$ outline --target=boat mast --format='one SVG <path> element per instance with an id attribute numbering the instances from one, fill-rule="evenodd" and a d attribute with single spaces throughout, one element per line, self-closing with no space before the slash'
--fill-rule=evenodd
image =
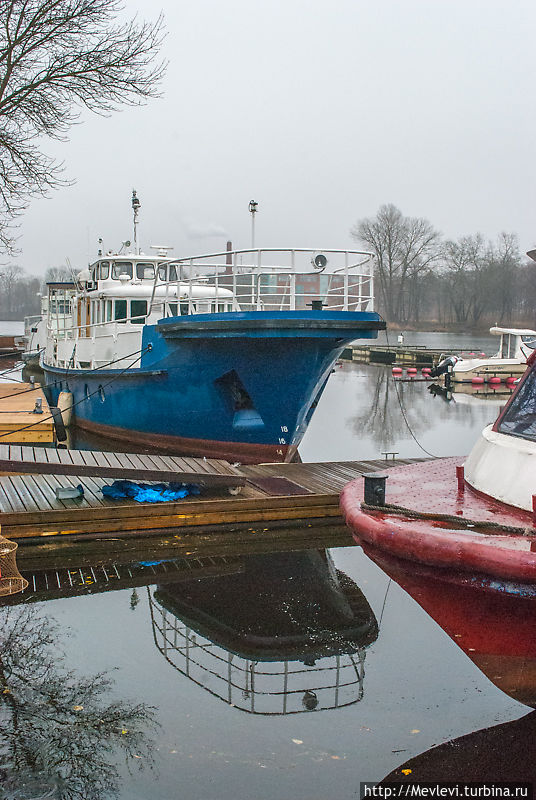
<path id="1" fill-rule="evenodd" d="M 133 222 L 133 232 L 134 254 L 139 256 L 140 252 L 138 246 L 137 235 L 138 215 L 141 204 L 137 196 L 136 190 L 134 188 L 132 192 L 132 196 Z"/>

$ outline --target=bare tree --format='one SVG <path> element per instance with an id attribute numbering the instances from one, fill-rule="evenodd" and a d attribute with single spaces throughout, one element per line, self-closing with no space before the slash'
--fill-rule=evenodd
<path id="1" fill-rule="evenodd" d="M 7 250 L 13 245 L 13 232 L 10 225 L 32 197 L 44 194 L 62 183 L 62 165 L 43 153 L 41 147 L 42 137 L 62 139 L 83 108 L 106 115 L 121 105 L 136 105 L 158 95 L 158 86 L 166 66 L 157 58 L 164 35 L 162 16 L 152 23 L 134 21 L 119 23 L 115 20 L 123 8 L 118 0 L 0 0 L 0 245 Z"/>
<path id="2" fill-rule="evenodd" d="M 375 218 L 366 218 L 358 222 L 351 231 L 353 238 L 373 249 L 377 258 L 377 277 L 379 281 L 382 307 L 390 321 L 406 322 L 413 311 L 421 277 L 428 274 L 440 255 L 439 234 L 426 219 L 405 217 L 393 204 L 381 206 Z"/>
<path id="3" fill-rule="evenodd" d="M 490 243 L 488 251 L 490 303 L 491 309 L 495 311 L 497 316 L 497 321 L 512 324 L 512 320 L 519 298 L 518 287 L 520 275 L 521 259 L 517 237 L 512 233 L 502 232 L 497 238 L 496 243 Z"/>
<path id="4" fill-rule="evenodd" d="M 444 280 L 447 290 L 451 307 L 457 323 L 465 324 L 471 321 L 476 323 L 481 315 L 481 305 L 483 298 L 479 296 L 482 282 L 481 278 L 484 270 L 485 260 L 485 244 L 483 238 L 480 234 L 460 237 L 457 241 L 450 240 L 445 242 L 443 250 Z"/>
<path id="5" fill-rule="evenodd" d="M 520 305 L 517 290 L 521 262 L 517 240 L 515 234 L 501 233 L 495 242 L 486 242 L 480 234 L 460 237 L 457 241 L 447 241 L 443 249 L 444 279 L 454 317 L 457 323 L 474 325 L 480 325 L 484 317 L 494 313 L 496 321 L 507 321 L 511 323 L 516 310 L 516 306 Z"/>
<path id="6" fill-rule="evenodd" d="M 23 271 L 19 266 L 9 264 L 0 267 L 0 292 L 2 305 L 7 309 L 11 308 L 13 299 L 14 290 L 17 283 L 22 277 Z"/>
<path id="7" fill-rule="evenodd" d="M 62 266 L 49 267 L 45 272 L 44 281 L 45 284 L 51 282 L 70 282 L 74 280 L 73 271 L 68 265 Z"/>

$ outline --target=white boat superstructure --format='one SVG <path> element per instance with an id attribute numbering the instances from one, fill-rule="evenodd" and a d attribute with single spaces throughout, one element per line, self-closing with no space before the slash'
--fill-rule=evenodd
<path id="1" fill-rule="evenodd" d="M 123 359 L 142 350 L 143 328 L 165 318 L 204 314 L 225 314 L 230 312 L 271 311 L 290 311 L 316 307 L 346 311 L 373 311 L 372 255 L 358 250 L 268 249 L 226 251 L 178 260 L 163 253 L 157 256 L 127 253 L 102 256 L 88 268 L 79 273 L 75 283 L 50 283 L 45 322 L 37 324 L 39 332 L 45 330 L 44 362 L 51 367 L 91 370 L 115 363 L 121 369 Z"/>
<path id="2" fill-rule="evenodd" d="M 472 487 L 504 503 L 530 511 L 533 511 L 533 500 L 536 496 L 536 351 L 529 359 L 528 370 L 514 394 L 494 425 L 487 426 L 465 462 L 465 478 Z"/>

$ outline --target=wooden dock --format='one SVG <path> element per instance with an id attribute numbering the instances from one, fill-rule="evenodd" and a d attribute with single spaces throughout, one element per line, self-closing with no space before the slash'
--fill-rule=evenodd
<path id="1" fill-rule="evenodd" d="M 20 382 L 0 383 L 0 443 L 15 442 L 48 444 L 54 442 L 55 432 L 54 422 L 44 393 L 40 385 Z M 36 413 L 36 403 L 41 409 L 41 413 Z"/>
<path id="2" fill-rule="evenodd" d="M 286 526 L 299 528 L 330 523 L 342 525 L 339 509 L 339 492 L 346 483 L 363 473 L 387 467 L 385 460 L 306 464 L 273 464 L 235 468 L 225 461 L 112 453 L 11 446 L 0 463 L 24 474 L 0 476 L 0 522 L 2 535 L 21 543 L 81 541 L 186 534 L 193 533 L 211 535 L 262 528 L 263 533 Z M 184 479 L 202 485 L 202 494 L 180 501 L 154 504 L 104 498 L 101 489 L 117 475 L 135 477 L 137 481 L 156 480 Z M 56 488 L 83 486 L 83 496 L 76 499 L 57 499 Z M 228 488 L 240 487 L 240 495 L 229 496 Z M 411 461 L 396 460 L 387 462 L 391 466 Z M 100 470 L 113 471 L 112 475 L 101 474 Z"/>
<path id="3" fill-rule="evenodd" d="M 433 367 L 438 364 L 442 356 L 450 355 L 455 351 L 442 351 L 430 349 L 424 346 L 410 346 L 394 344 L 390 345 L 360 344 L 346 348 L 341 357 L 344 360 L 363 363 L 370 363 L 382 365 L 412 366 L 419 367 Z"/>

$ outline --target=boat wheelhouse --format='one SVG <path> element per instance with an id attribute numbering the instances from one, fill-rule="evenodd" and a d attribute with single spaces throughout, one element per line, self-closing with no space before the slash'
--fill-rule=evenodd
<path id="1" fill-rule="evenodd" d="M 134 435 L 139 444 L 175 452 L 226 457 L 244 462 L 292 460 L 336 361 L 346 344 L 359 338 L 375 338 L 386 323 L 373 311 L 373 254 L 360 251 L 297 249 L 228 250 L 193 258 L 172 258 L 162 247 L 154 258 L 141 253 L 100 255 L 96 262 L 79 274 L 74 288 L 50 286 L 46 348 L 41 361 L 53 405 L 62 391 L 70 395 L 77 426 L 113 438 L 131 441 Z M 64 305 L 64 319 L 50 310 Z"/>

